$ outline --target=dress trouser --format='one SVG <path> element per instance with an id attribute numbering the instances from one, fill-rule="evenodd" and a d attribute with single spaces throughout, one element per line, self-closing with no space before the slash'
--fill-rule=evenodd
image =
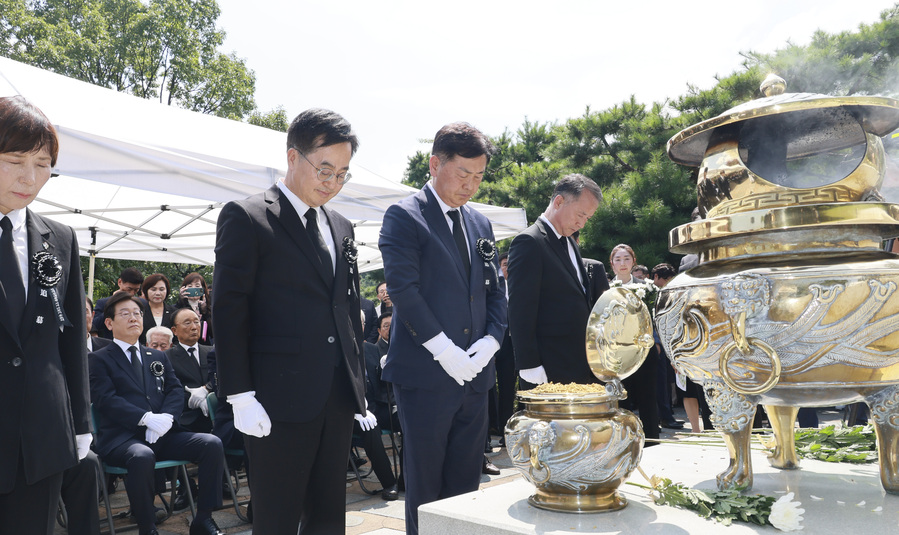
<path id="1" fill-rule="evenodd" d="M 487 392 L 475 392 L 469 385 L 435 390 L 409 388 L 394 384 L 394 388 L 403 434 L 403 451 L 405 486 L 405 521 L 407 534 L 418 535 L 418 507 L 423 504 L 477 490 L 479 485 L 484 457 L 483 447 L 488 425 L 487 410 Z"/>
<path id="2" fill-rule="evenodd" d="M 98 493 L 98 473 L 102 473 L 99 460 L 94 451 L 89 451 L 86 457 L 80 461 L 78 465 L 65 471 L 62 484 L 61 495 L 66 510 L 67 520 L 67 530 L 70 535 L 94 535 L 100 533 L 99 520 Z"/>
<path id="3" fill-rule="evenodd" d="M 24 472 L 24 460 L 20 451 L 15 485 L 11 493 L 0 494 L 0 535 L 46 534 L 51 535 L 54 530 L 55 518 L 59 501 L 59 497 L 63 476 L 62 472 L 49 476 L 30 485 L 26 483 Z"/>
<path id="4" fill-rule="evenodd" d="M 355 407 L 353 390 L 343 366 L 335 369 L 330 394 L 322 412 L 309 421 L 301 423 L 273 421 L 270 435 L 262 438 L 246 436 L 246 449 L 254 472 L 249 481 L 253 505 L 253 535 L 297 535 L 299 525 L 301 535 L 345 533 L 346 468 L 351 442 Z"/>

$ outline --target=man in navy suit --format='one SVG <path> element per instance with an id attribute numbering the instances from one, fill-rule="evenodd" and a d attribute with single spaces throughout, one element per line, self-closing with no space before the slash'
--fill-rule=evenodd
<path id="1" fill-rule="evenodd" d="M 481 474 L 484 438 L 487 432 L 487 392 L 496 383 L 493 358 L 506 329 L 506 301 L 498 281 L 493 229 L 486 217 L 465 205 L 478 189 L 494 147 L 483 133 L 466 123 L 453 123 L 438 130 L 429 162 L 431 180 L 421 191 L 390 207 L 385 213 L 379 243 L 384 263 L 388 291 L 394 306 L 393 325 L 383 379 L 393 383 L 404 440 L 404 468 L 406 479 L 406 533 L 418 534 L 418 508 L 421 504 L 477 490 Z"/>
<path id="2" fill-rule="evenodd" d="M 91 398 L 98 416 L 97 429 L 97 446 L 100 457 L 111 465 L 125 467 L 128 471 L 125 483 L 130 505 L 138 524 L 140 534 L 158 534 L 155 523 L 154 496 L 154 465 L 157 460 L 177 459 L 191 461 L 199 465 L 199 496 L 196 516 L 190 527 L 190 535 L 218 535 L 222 533 L 211 517 L 211 512 L 222 505 L 221 483 L 224 466 L 223 448 L 220 440 L 212 434 L 187 432 L 179 425 L 184 399 L 183 389 L 167 356 L 162 352 L 137 344 L 143 328 L 141 301 L 126 292 L 118 292 L 108 299 L 104 313 L 105 323 L 113 336 L 113 343 L 93 353 L 90 359 Z"/>
<path id="3" fill-rule="evenodd" d="M 0 272 L 0 455 L 0 535 L 52 533 L 63 473 L 87 455 L 91 439 L 85 336 L 84 292 L 75 233 L 71 228 L 44 218 L 27 208 L 50 178 L 59 150 L 57 133 L 43 112 L 21 97 L 0 97 Z"/>

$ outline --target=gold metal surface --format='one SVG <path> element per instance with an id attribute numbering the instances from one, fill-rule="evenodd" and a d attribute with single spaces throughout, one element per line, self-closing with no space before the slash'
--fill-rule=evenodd
<path id="1" fill-rule="evenodd" d="M 636 371 L 643 362 L 653 344 L 651 316 L 645 305 L 632 291 L 619 287 L 609 289 L 597 300 L 589 317 L 586 332 L 586 342 L 587 360 L 595 376 L 604 382 L 628 377 Z"/>
<path id="2" fill-rule="evenodd" d="M 755 100 L 728 110 L 718 116 L 684 129 L 669 140 L 667 144 L 667 151 L 670 159 L 683 165 L 698 166 L 704 158 L 714 131 L 719 128 L 744 121 L 774 115 L 781 115 L 805 111 L 820 112 L 836 108 L 844 108 L 857 118 L 866 131 L 879 136 L 883 136 L 899 127 L 899 101 L 885 97 L 831 97 L 823 95 L 803 93 L 789 93 Z"/>
<path id="3" fill-rule="evenodd" d="M 719 487 L 752 486 L 752 470 L 748 443 L 757 404 L 765 404 L 778 442 L 770 464 L 786 470 L 798 466 L 792 432 L 798 408 L 866 402 L 877 433 L 882 485 L 887 492 L 899 494 L 899 256 L 881 251 L 882 240 L 899 236 L 899 205 L 884 203 L 879 192 L 886 166 L 881 136 L 899 127 L 899 101 L 878 97 L 837 97 L 784 93 L 784 80 L 769 76 L 761 89 L 767 96 L 736 107 L 719 116 L 683 130 L 669 140 L 668 154 L 675 162 L 700 166 L 697 184 L 698 204 L 706 219 L 677 227 L 668 236 L 672 252 L 699 254 L 699 265 L 677 276 L 659 293 L 655 319 L 657 331 L 674 366 L 703 387 L 711 411 L 712 424 L 723 433 L 730 457 L 729 467 L 717 477 Z"/>

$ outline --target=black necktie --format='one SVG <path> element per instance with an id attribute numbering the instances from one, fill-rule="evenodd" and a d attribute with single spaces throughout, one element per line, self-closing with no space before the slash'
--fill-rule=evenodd
<path id="1" fill-rule="evenodd" d="M 467 242 L 465 238 L 459 211 L 457 210 L 451 210 L 447 212 L 453 223 L 453 237 L 463 263 L 466 273 L 470 273 L 471 266 Z"/>
<path id="2" fill-rule="evenodd" d="M 134 373 L 137 380 L 140 385 L 143 386 L 143 374 L 141 362 L 139 358 L 137 352 L 137 348 L 134 346 L 129 347 L 129 351 L 131 355 L 131 362 Z"/>
<path id="3" fill-rule="evenodd" d="M 307 222 L 306 229 L 322 263 L 327 268 L 325 269 L 333 275 L 333 267 L 330 253 L 328 248 L 319 229 L 317 218 L 317 211 L 313 208 L 309 208 L 305 214 Z"/>
<path id="4" fill-rule="evenodd" d="M 22 276 L 15 250 L 12 233 L 12 222 L 5 215 L 0 223 L 2 230 L 2 237 L 0 237 L 0 281 L 3 285 L 6 295 L 10 314 L 14 324 L 14 329 L 18 332 L 24 310 L 25 304 L 25 294 Z"/>
<path id="5" fill-rule="evenodd" d="M 195 348 L 193 347 L 188 348 L 188 350 L 190 356 L 192 359 L 193 360 L 198 363 L 198 361 L 195 354 Z"/>

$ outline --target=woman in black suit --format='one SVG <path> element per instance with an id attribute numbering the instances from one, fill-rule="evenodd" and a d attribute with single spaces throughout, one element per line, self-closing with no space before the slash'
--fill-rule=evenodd
<path id="1" fill-rule="evenodd" d="M 206 345 L 213 345 L 212 318 L 212 310 L 209 292 L 206 282 L 203 276 L 196 271 L 187 275 L 183 280 L 180 290 L 180 298 L 176 304 L 174 309 L 187 308 L 191 308 L 201 318 L 201 327 L 199 343 Z M 197 292 L 200 295 L 192 295 Z"/>
<path id="2" fill-rule="evenodd" d="M 165 302 L 170 293 L 170 281 L 164 274 L 156 273 L 146 277 L 141 287 L 143 298 L 143 331 L 140 337 L 140 343 L 146 345 L 146 335 L 149 329 L 158 326 L 172 327 L 172 315 L 176 308 L 172 305 Z"/>

